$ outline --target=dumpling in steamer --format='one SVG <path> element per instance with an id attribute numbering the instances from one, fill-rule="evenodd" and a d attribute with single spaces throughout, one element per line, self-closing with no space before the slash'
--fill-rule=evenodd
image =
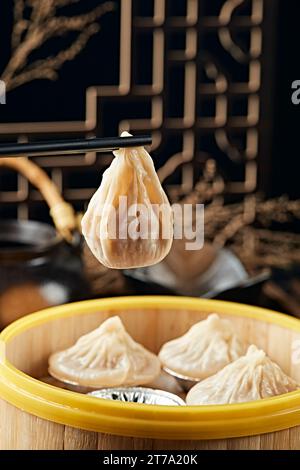
<path id="1" fill-rule="evenodd" d="M 224 404 L 236 403 L 252 401 L 283 394 L 297 390 L 299 387 L 295 381 L 284 373 L 279 366 L 270 359 L 263 350 L 259 350 L 255 345 L 251 345 L 246 354 L 227 366 L 216 374 L 199 383 L 192 388 L 187 395 L 186 399 L 187 405 L 201 405 Z"/>
<path id="2" fill-rule="evenodd" d="M 49 359 L 49 373 L 54 377 L 60 380 L 87 387 L 96 388 L 145 384 L 155 379 L 160 374 L 160 362 L 156 355 L 155 355 L 133 340 L 126 331 L 119 317 L 116 316 L 108 319 L 95 330 L 79 338 L 75 345 L 63 351 L 53 354 Z"/>
<path id="3" fill-rule="evenodd" d="M 235 333 L 232 325 L 228 320 L 222 319 L 216 314 L 210 314 L 207 319 L 199 322 L 191 327 L 186 334 L 163 345 L 159 353 L 159 357 L 164 368 L 171 371 L 180 376 L 200 380 L 204 379 L 216 373 L 225 366 L 245 353 L 246 348 L 239 340 Z"/>
<path id="4" fill-rule="evenodd" d="M 115 157 L 110 167 L 105 171 L 100 187 L 93 196 L 82 220 L 82 232 L 89 247 L 96 258 L 106 267 L 118 269 L 133 268 L 148 266 L 158 263 L 169 253 L 173 239 L 173 214 L 170 204 L 157 176 L 152 159 L 146 150 L 142 147 L 136 148 L 123 148 L 114 152 Z M 123 133 L 122 137 L 131 136 L 127 133 Z"/>

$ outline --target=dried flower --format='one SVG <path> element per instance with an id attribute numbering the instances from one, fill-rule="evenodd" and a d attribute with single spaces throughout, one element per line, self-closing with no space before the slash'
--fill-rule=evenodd
<path id="1" fill-rule="evenodd" d="M 224 186 L 222 178 L 218 175 L 216 164 L 212 159 L 206 163 L 202 177 L 195 186 L 192 192 L 183 199 L 181 203 L 190 203 L 194 204 L 205 203 L 205 237 L 208 242 L 217 248 L 230 247 L 241 260 L 250 273 L 266 267 L 278 267 L 285 268 L 294 263 L 300 263 L 300 235 L 295 233 L 273 230 L 272 224 L 277 223 L 284 225 L 289 222 L 293 222 L 300 218 L 300 200 L 291 201 L 285 196 L 264 201 L 259 194 L 248 195 L 241 202 L 226 204 L 224 200 Z M 180 251 L 180 246 L 174 246 L 173 253 L 175 257 Z"/>
<path id="2" fill-rule="evenodd" d="M 78 2 L 80 0 L 15 0 L 14 7 L 14 22 L 11 39 L 12 55 L 0 78 L 5 82 L 8 91 L 36 79 L 43 79 L 54 80 L 58 78 L 58 71 L 65 62 L 73 60 L 84 48 L 90 38 L 100 30 L 99 18 L 114 9 L 114 3 L 109 1 L 102 4 L 87 13 L 74 16 L 62 16 L 58 13 L 61 8 Z M 70 46 L 53 56 L 30 63 L 30 54 L 39 48 L 50 39 L 64 35 L 70 32 L 77 32 L 77 36 Z"/>

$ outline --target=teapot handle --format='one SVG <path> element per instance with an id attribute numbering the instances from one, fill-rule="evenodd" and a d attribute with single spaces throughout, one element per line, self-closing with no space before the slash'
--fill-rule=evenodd
<path id="1" fill-rule="evenodd" d="M 45 171 L 32 161 L 24 157 L 12 158 L 0 158 L 0 167 L 8 167 L 20 173 L 34 186 L 39 190 L 49 207 L 51 216 L 57 231 L 64 239 L 70 243 L 73 241 L 73 237 L 79 226 L 79 222 L 72 205 L 66 202 L 63 198 L 55 184 L 54 184 Z"/>

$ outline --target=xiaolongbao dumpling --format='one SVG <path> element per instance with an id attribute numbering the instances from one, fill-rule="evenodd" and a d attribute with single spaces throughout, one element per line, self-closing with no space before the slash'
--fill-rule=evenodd
<path id="1" fill-rule="evenodd" d="M 255 345 L 251 345 L 246 354 L 230 364 L 214 375 L 204 380 L 192 388 L 187 395 L 186 399 L 187 405 L 199 405 L 222 404 L 245 402 L 251 401 L 283 394 L 289 392 L 294 391 L 299 388 L 296 382 L 282 371 L 281 368 L 268 357 L 263 350 L 259 350 Z"/>
<path id="2" fill-rule="evenodd" d="M 79 338 L 75 345 L 63 351 L 53 354 L 49 360 L 49 373 L 57 379 L 82 386 L 96 388 L 111 387 L 123 385 L 141 385 L 149 382 L 155 379 L 160 373 L 160 362 L 156 355 L 155 355 L 133 340 L 126 331 L 119 317 L 116 316 L 108 319 L 95 330 Z"/>
<path id="3" fill-rule="evenodd" d="M 214 374 L 225 366 L 245 353 L 245 348 L 236 335 L 232 326 L 228 320 L 222 319 L 216 314 L 210 314 L 207 319 L 199 322 L 191 327 L 187 333 L 180 337 L 164 344 L 159 353 L 159 357 L 164 368 L 184 377 L 201 380 Z"/>
<path id="4" fill-rule="evenodd" d="M 170 204 L 157 176 L 152 159 L 143 147 L 137 148 L 123 148 L 114 152 L 115 158 L 109 168 L 105 171 L 100 187 L 94 195 L 82 220 L 82 231 L 89 248 L 97 259 L 104 265 L 110 268 L 120 269 L 141 267 L 155 264 L 161 261 L 169 252 L 172 244 L 173 236 L 173 214 Z M 131 135 L 127 133 L 122 133 L 123 138 Z"/>

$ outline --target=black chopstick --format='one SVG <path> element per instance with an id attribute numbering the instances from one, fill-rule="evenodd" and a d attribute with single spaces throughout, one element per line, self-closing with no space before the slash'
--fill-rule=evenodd
<path id="1" fill-rule="evenodd" d="M 59 155 L 84 153 L 89 151 L 102 152 L 106 152 L 122 148 L 135 147 L 151 145 L 152 141 L 151 136 L 135 136 L 131 137 L 118 137 L 100 138 L 82 139 L 49 141 L 30 143 L 6 144 L 0 144 L 0 157 L 19 156 L 36 156 Z"/>

